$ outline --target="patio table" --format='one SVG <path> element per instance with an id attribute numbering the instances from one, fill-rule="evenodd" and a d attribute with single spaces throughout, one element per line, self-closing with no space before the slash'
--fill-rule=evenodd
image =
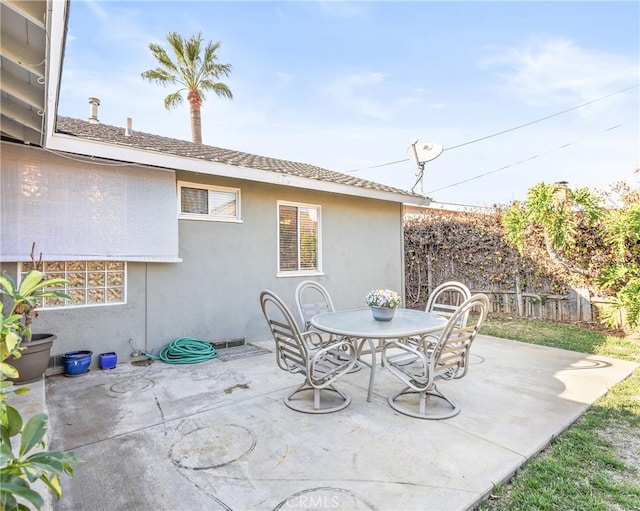
<path id="1" fill-rule="evenodd" d="M 310 320 L 313 327 L 321 331 L 350 339 L 353 343 L 358 359 L 371 368 L 370 375 L 367 401 L 371 401 L 371 396 L 375 377 L 376 359 L 376 353 L 387 340 L 398 340 L 402 341 L 412 337 L 420 337 L 437 332 L 444 327 L 446 320 L 437 314 L 412 309 L 398 308 L 391 321 L 378 321 L 373 318 L 370 309 L 356 309 L 322 313 L 315 316 Z M 371 363 L 359 359 L 363 353 L 362 349 L 365 343 L 369 343 L 371 355 Z M 374 346 L 377 339 L 378 347 Z"/>

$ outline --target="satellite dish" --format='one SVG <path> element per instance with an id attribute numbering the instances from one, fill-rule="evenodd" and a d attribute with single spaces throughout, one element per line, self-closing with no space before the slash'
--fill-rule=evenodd
<path id="1" fill-rule="evenodd" d="M 418 164 L 424 163 L 436 159 L 443 151 L 443 147 L 441 144 L 433 143 L 423 143 L 416 140 L 414 140 L 407 151 L 408 157 Z"/>
<path id="2" fill-rule="evenodd" d="M 407 151 L 408 157 L 417 164 L 418 170 L 416 174 L 417 180 L 411 189 L 412 193 L 419 182 L 422 190 L 422 181 L 426 162 L 433 160 L 439 156 L 443 151 L 443 147 L 441 144 L 433 143 L 422 143 L 417 140 L 419 139 L 413 139 Z"/>

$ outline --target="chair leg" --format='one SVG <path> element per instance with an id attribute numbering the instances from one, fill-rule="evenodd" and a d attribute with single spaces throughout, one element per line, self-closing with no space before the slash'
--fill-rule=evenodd
<path id="1" fill-rule="evenodd" d="M 306 381 L 283 398 L 285 405 L 291 409 L 299 412 L 316 414 L 329 413 L 341 410 L 347 407 L 351 401 L 351 397 L 347 394 L 330 385 L 322 389 L 314 388 Z M 340 402 L 337 405 L 324 408 L 321 405 L 321 397 L 322 393 L 330 393 L 341 398 Z M 309 400 L 293 399 L 296 394 L 313 391 L 313 405 L 309 407 Z M 305 407 L 304 403 L 308 403 Z"/>
<path id="2" fill-rule="evenodd" d="M 403 388 L 400 392 L 393 394 L 388 397 L 388 403 L 392 408 L 400 413 L 417 418 L 435 420 L 451 418 L 460 412 L 460 406 L 437 389 L 435 384 L 429 390 L 417 391 L 408 387 Z M 431 398 L 435 398 L 446 403 L 450 406 L 451 410 L 437 411 L 429 412 L 428 404 Z M 410 408 L 397 402 L 397 399 L 402 396 L 417 394 L 418 399 L 416 412 L 415 407 Z"/>

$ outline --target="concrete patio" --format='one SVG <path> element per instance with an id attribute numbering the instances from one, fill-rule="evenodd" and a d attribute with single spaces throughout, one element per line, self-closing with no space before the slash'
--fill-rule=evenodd
<path id="1" fill-rule="evenodd" d="M 297 413 L 285 407 L 281 397 L 302 379 L 277 369 L 274 353 L 188 365 L 169 365 L 158 362 L 145 366 L 122 364 L 111 370 L 94 369 L 79 378 L 49 377 L 41 389 L 36 385 L 29 400 L 44 395 L 51 422 L 51 449 L 73 450 L 87 463 L 77 468 L 74 478 L 63 478 L 63 499 L 52 504 L 53 510 L 195 510 L 337 509 L 342 510 L 462 510 L 472 508 L 491 491 L 493 485 L 509 478 L 517 468 L 541 450 L 612 386 L 627 377 L 639 364 L 478 335 L 472 350 L 472 367 L 464 379 L 440 384 L 440 388 L 461 403 L 461 414 L 445 421 L 425 421 L 398 414 L 387 405 L 386 396 L 401 385 L 386 370 L 378 368 L 373 400 L 367 403 L 368 368 L 342 378 L 338 385 L 353 397 L 350 406 L 340 412 L 320 416 Z M 257 344 L 271 350 L 271 342 Z"/>

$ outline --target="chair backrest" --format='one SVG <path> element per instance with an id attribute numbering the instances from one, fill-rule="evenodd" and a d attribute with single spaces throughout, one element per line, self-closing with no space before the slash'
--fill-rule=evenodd
<path id="1" fill-rule="evenodd" d="M 490 304 L 488 297 L 483 294 L 477 294 L 472 296 L 462 304 L 457 309 L 451 316 L 441 333 L 430 357 L 430 371 L 433 376 L 446 379 L 461 378 L 465 375 L 468 369 L 468 358 L 471 345 L 475 338 L 487 315 Z M 468 317 L 473 308 L 478 317 L 473 316 L 474 320 L 470 326 L 461 326 L 460 322 L 463 317 Z"/>
<path id="2" fill-rule="evenodd" d="M 327 290 L 320 284 L 316 282 L 307 280 L 300 283 L 297 287 L 295 293 L 295 297 L 298 309 L 304 329 L 307 330 L 311 328 L 311 318 L 319 313 L 331 312 L 335 311 L 332 300 Z"/>
<path id="3" fill-rule="evenodd" d="M 278 366 L 282 369 L 291 372 L 301 372 L 306 373 L 308 351 L 297 324 L 291 312 L 284 302 L 273 292 L 265 290 L 260 293 L 261 308 L 274 339 L 276 346 L 276 354 Z"/>
<path id="4" fill-rule="evenodd" d="M 446 318 L 451 317 L 461 305 L 471 297 L 471 293 L 468 287 L 461 282 L 453 281 L 449 281 L 441 284 L 435 288 L 429 297 L 425 308 L 426 312 L 434 312 Z M 459 326 L 464 326 L 467 324 L 468 314 L 459 316 Z"/>

